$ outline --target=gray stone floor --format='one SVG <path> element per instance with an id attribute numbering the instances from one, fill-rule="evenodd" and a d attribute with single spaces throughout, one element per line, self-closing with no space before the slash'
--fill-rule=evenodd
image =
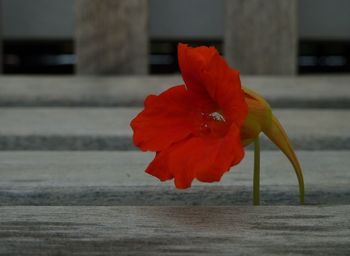
<path id="1" fill-rule="evenodd" d="M 131 140 L 132 133 L 130 122 L 142 108 L 127 108 L 83 108 L 79 107 L 71 108 L 54 107 L 54 108 L 42 107 L 28 108 L 20 107 L 12 108 L 3 106 L 0 110 L 0 118 L 2 122 L 0 129 L 0 150 L 7 150 L 131 150 L 135 150 Z M 350 110 L 332 109 L 276 109 L 274 112 L 286 129 L 296 149 L 317 150 L 329 149 L 336 150 L 350 150 Z M 263 138 L 263 149 L 276 149 L 273 145 Z"/>
<path id="2" fill-rule="evenodd" d="M 132 76 L 110 77 L 99 77 L 89 76 L 85 77 L 77 76 L 56 77 L 48 76 L 4 76 L 0 77 L 0 106 L 141 106 L 146 95 L 151 94 L 156 94 L 174 85 L 183 84 L 181 77 L 177 75 L 170 76 Z M 350 75 L 338 75 L 328 76 L 324 75 L 322 76 L 243 76 L 241 79 L 243 84 L 248 87 L 256 90 L 268 99 L 272 106 L 276 107 L 293 108 L 313 107 L 320 108 L 350 108 Z"/>
<path id="3" fill-rule="evenodd" d="M 220 183 L 206 184 L 195 182 L 192 188 L 187 190 L 176 190 L 171 182 L 162 183 L 143 172 L 154 154 L 137 152 L 131 143 L 130 120 L 141 108 L 144 97 L 151 93 L 156 94 L 172 85 L 181 83 L 180 76 L 132 77 L 22 77 L 2 76 L 0 83 L 0 255 L 285 255 L 350 255 L 350 189 L 350 76 L 248 77 L 242 77 L 243 83 L 260 92 L 275 106 L 274 111 L 288 131 L 304 171 L 306 187 L 305 206 L 299 206 L 297 181 L 291 165 L 284 156 L 264 139 L 261 160 L 261 185 L 262 207 L 252 207 L 252 151 L 247 150 L 245 159 L 224 176 Z"/>
<path id="4" fill-rule="evenodd" d="M 0 254 L 5 255 L 267 255 L 349 255 L 350 251 L 349 241 L 350 233 L 350 224 L 349 219 L 350 205 L 340 206 L 303 206 L 225 207 L 98 207 L 71 207 L 63 206 L 55 207 L 35 206 L 1 207 L 0 216 Z"/>
<path id="5" fill-rule="evenodd" d="M 144 173 L 144 169 L 152 159 L 154 153 L 124 152 L 106 152 L 102 151 L 92 152 L 45 152 L 17 151 L 15 152 L 0 152 L 0 171 L 1 175 L 0 186 L 0 205 L 114 205 L 118 206 L 129 205 L 157 206 L 200 205 L 204 206 L 209 205 L 225 206 L 240 205 L 251 205 L 251 199 L 253 154 L 249 151 L 243 162 L 224 175 L 221 182 L 209 184 L 194 182 L 193 188 L 186 190 L 176 190 L 172 181 L 161 183 L 155 178 Z M 306 186 L 306 205 L 333 205 L 350 204 L 350 193 L 348 189 L 350 184 L 350 173 L 348 169 L 350 165 L 349 151 L 297 151 L 298 156 L 303 168 Z M 262 156 L 261 169 L 262 201 L 264 205 L 298 205 L 298 190 L 296 178 L 292 167 L 283 154 L 276 151 L 263 151 Z"/>

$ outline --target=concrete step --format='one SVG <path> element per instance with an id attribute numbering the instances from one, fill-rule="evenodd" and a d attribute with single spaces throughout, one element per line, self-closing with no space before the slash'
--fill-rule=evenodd
<path id="1" fill-rule="evenodd" d="M 2 107 L 0 111 L 0 150 L 135 150 L 131 138 L 132 132 L 129 126 L 130 121 L 141 110 L 137 108 L 8 108 Z M 350 149 L 350 110 L 298 110 L 276 109 L 275 113 L 285 127 L 296 149 L 315 150 L 341 150 Z M 263 142 L 263 149 L 276 149 L 266 138 Z"/>
<path id="2" fill-rule="evenodd" d="M 296 255 L 350 255 L 350 232 L 349 205 L 322 207 L 277 206 L 263 207 L 247 207 L 243 206 L 225 207 L 88 207 L 30 207 L 26 206 L 10 207 L 0 207 L 0 254 L 5 255 L 136 255 Z"/>
<path id="3" fill-rule="evenodd" d="M 0 77 L 0 106 L 142 106 L 145 97 L 149 94 L 156 94 L 171 86 L 183 83 L 179 75 L 171 76 L 139 76 L 106 77 L 52 76 L 47 77 L 39 76 L 4 76 Z M 255 89 L 267 98 L 273 107 L 294 108 L 350 108 L 350 76 L 346 75 L 342 76 L 322 76 L 297 76 L 293 77 L 275 76 L 242 76 L 242 83 L 250 88 Z"/>
<path id="4" fill-rule="evenodd" d="M 172 181 L 161 183 L 158 179 L 146 174 L 144 170 L 153 157 L 153 153 L 127 152 L 32 152 L 28 151 L 16 152 L 0 152 L 0 205 L 147 205 L 166 205 L 207 205 L 221 206 L 234 205 L 251 205 L 252 192 L 253 152 L 248 152 L 242 163 L 223 176 L 222 181 L 218 183 L 206 183 L 194 182 L 192 188 L 185 190 L 176 190 Z M 350 164 L 349 151 L 297 151 L 303 169 L 306 187 L 306 204 L 320 204 L 327 205 L 350 204 L 350 175 L 349 168 Z M 295 174 L 289 162 L 280 152 L 272 151 L 263 151 L 261 157 L 261 167 L 262 203 L 270 205 L 298 204 L 298 188 Z"/>

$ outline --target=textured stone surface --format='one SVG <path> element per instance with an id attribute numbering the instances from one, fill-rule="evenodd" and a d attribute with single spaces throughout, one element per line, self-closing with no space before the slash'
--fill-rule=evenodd
<path id="1" fill-rule="evenodd" d="M 153 157 L 153 153 L 125 152 L 0 152 L 0 171 L 1 175 L 0 186 L 0 205 L 159 205 L 250 205 L 252 194 L 252 179 L 253 157 L 252 152 L 247 152 L 243 162 L 224 175 L 220 183 L 207 184 L 195 181 L 192 188 L 187 190 L 176 190 L 172 181 L 161 183 L 155 178 L 145 173 L 144 170 Z M 350 173 L 348 169 L 350 164 L 349 151 L 298 151 L 297 154 L 303 169 L 306 188 L 305 204 L 326 204 L 331 205 L 350 204 Z M 296 178 L 292 166 L 280 152 L 266 151 L 262 152 L 261 165 L 262 203 L 282 205 L 287 204 L 298 204 L 298 190 Z"/>
<path id="2" fill-rule="evenodd" d="M 0 111 L 1 124 L 0 129 L 0 150 L 114 150 L 118 149 L 125 150 L 135 149 L 131 140 L 132 131 L 129 125 L 132 120 L 140 110 L 139 108 L 8 108 L 2 107 Z M 275 113 L 286 129 L 296 149 L 318 150 L 333 149 L 350 149 L 350 110 L 318 110 L 314 109 L 304 110 L 275 109 Z M 274 149 L 276 148 L 263 137 L 263 149 Z"/>
<path id="3" fill-rule="evenodd" d="M 297 0 L 272 0 L 268 1 L 260 0 L 226 0 L 225 33 L 225 37 L 224 41 L 225 47 L 225 54 L 229 62 L 243 74 L 261 74 L 288 75 L 296 74 L 297 64 L 297 44 L 298 40 L 297 21 Z"/>
<path id="4" fill-rule="evenodd" d="M 64 205 L 69 206 L 110 206 L 108 205 L 118 206 L 211 206 L 252 205 L 252 187 L 244 186 L 219 186 L 221 185 L 207 187 L 201 186 L 195 186 L 189 190 L 183 191 L 168 187 L 164 187 L 159 186 L 113 186 L 107 187 L 93 186 L 71 187 L 22 187 L 18 189 L 1 188 L 0 195 L 0 205 L 5 206 L 28 205 L 41 206 L 60 206 Z M 350 199 L 349 185 L 325 186 L 323 187 L 311 185 L 307 187 L 306 201 L 306 205 L 341 205 L 350 203 Z M 299 198 L 297 185 L 281 187 L 282 186 L 267 186 L 265 185 L 261 187 L 261 205 L 299 205 Z"/>
<path id="5" fill-rule="evenodd" d="M 143 74 L 147 73 L 148 67 L 148 0 L 102 0 L 98 1 L 92 0 L 76 0 L 76 34 L 77 72 L 80 74 Z"/>
<path id="6" fill-rule="evenodd" d="M 157 94 L 171 86 L 183 83 L 181 77 L 177 75 L 173 76 L 133 76 L 111 77 L 52 76 L 48 77 L 42 76 L 38 77 L 28 76 L 6 76 L 0 77 L 0 106 L 142 106 L 145 97 L 149 94 Z M 350 76 L 342 75 L 344 76 L 300 76 L 296 77 L 286 76 L 243 76 L 241 80 L 243 84 L 250 88 L 254 89 L 268 99 L 272 106 L 293 108 L 308 107 L 335 108 L 350 108 Z"/>
<path id="7" fill-rule="evenodd" d="M 274 206 L 270 207 L 22 207 L 0 207 L 0 253 L 6 255 L 139 255 L 321 255 L 350 255 L 350 221 L 348 216 L 350 209 L 349 205 L 343 206 L 323 207 Z"/>

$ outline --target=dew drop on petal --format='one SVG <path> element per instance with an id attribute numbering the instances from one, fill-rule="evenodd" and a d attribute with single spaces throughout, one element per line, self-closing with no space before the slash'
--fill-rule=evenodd
<path id="1" fill-rule="evenodd" d="M 226 121 L 223 115 L 218 112 L 214 112 L 210 114 L 209 113 L 209 118 L 210 116 L 213 120 L 222 122 L 226 122 Z"/>
<path id="2" fill-rule="evenodd" d="M 219 112 L 213 112 L 209 114 L 207 113 L 201 113 L 201 119 L 199 127 L 199 136 L 222 137 L 228 132 L 229 125 L 226 121 L 224 116 Z"/>

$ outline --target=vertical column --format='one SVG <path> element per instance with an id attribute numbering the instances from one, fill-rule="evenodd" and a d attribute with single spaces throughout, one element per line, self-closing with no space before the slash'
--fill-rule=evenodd
<path id="1" fill-rule="evenodd" d="M 148 0 L 76 0 L 76 39 L 75 37 L 76 47 L 77 63 L 76 70 L 78 74 L 146 74 L 148 71 Z"/>
<path id="2" fill-rule="evenodd" d="M 3 70 L 3 43 L 2 28 L 3 24 L 2 19 L 3 19 L 2 14 L 2 1 L 0 0 L 0 74 L 2 74 Z"/>
<path id="3" fill-rule="evenodd" d="M 225 32 L 224 45 L 225 54 L 230 64 L 234 67 L 240 70 L 242 74 L 253 74 L 258 75 L 262 74 L 281 75 L 291 75 L 296 74 L 297 70 L 298 39 L 297 20 L 297 0 L 226 0 L 225 17 Z"/>

